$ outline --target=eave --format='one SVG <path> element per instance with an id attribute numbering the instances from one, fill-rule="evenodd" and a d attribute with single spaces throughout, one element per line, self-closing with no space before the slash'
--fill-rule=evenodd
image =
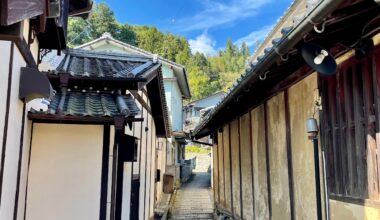
<path id="1" fill-rule="evenodd" d="M 31 120 L 36 123 L 43 123 L 64 124 L 79 124 L 100 125 L 114 125 L 115 121 L 115 117 L 95 117 L 91 116 L 87 117 L 77 116 L 52 115 L 44 114 L 28 113 L 28 119 Z M 124 122 L 128 123 L 131 122 L 141 122 L 145 120 L 142 118 L 137 118 L 129 117 L 124 119 Z"/>
<path id="2" fill-rule="evenodd" d="M 234 85 L 225 98 L 219 103 L 215 109 L 195 130 L 192 134 L 195 138 L 200 138 L 210 134 L 225 124 L 246 113 L 313 72 L 305 63 L 300 54 L 299 49 L 305 41 L 318 44 L 330 50 L 333 56 L 338 57 L 352 48 L 343 45 L 351 45 L 361 38 L 362 30 L 366 25 L 368 29 L 365 33 L 370 33 L 367 37 L 372 37 L 378 32 L 377 28 L 380 24 L 380 22 L 372 20 L 380 15 L 380 7 L 371 1 L 363 1 L 351 6 L 345 1 L 333 1 L 335 7 L 327 8 L 326 4 L 321 8 L 317 8 L 280 41 L 278 44 L 262 57 L 259 60 L 257 64 L 251 66 Z M 316 33 L 310 23 L 312 19 L 315 24 L 322 22 L 326 19 L 325 27 L 325 31 L 321 34 Z M 288 54 L 288 60 L 282 60 L 281 55 Z M 260 80 L 260 76 L 267 73 L 266 80 Z M 367 26 L 370 21 L 373 23 Z"/>

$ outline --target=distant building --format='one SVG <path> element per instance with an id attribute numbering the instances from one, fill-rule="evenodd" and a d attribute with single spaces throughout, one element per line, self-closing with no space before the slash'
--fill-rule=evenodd
<path id="1" fill-rule="evenodd" d="M 167 103 L 165 107 L 168 113 L 171 130 L 171 138 L 167 138 L 167 145 L 166 152 L 159 150 L 159 157 L 164 156 L 160 154 L 165 154 L 166 162 L 166 167 L 162 172 L 166 174 L 170 174 L 175 177 L 175 181 L 180 179 L 180 167 L 182 162 L 185 158 L 184 157 L 183 149 L 186 143 L 184 138 L 185 138 L 182 121 L 182 114 L 183 100 L 191 98 L 191 95 L 185 67 L 172 61 L 166 59 L 157 55 L 120 41 L 115 39 L 108 33 L 104 33 L 101 37 L 92 41 L 79 46 L 74 49 L 109 52 L 107 53 L 120 53 L 128 55 L 137 55 L 151 58 L 158 61 L 162 65 L 160 69 L 162 73 L 165 95 Z M 161 192 L 158 192 L 158 198 Z M 137 173 L 136 169 L 133 173 Z"/>
<path id="2" fill-rule="evenodd" d="M 225 93 L 221 91 L 201 99 L 191 102 L 184 107 L 183 110 L 183 123 L 184 131 L 188 133 L 196 127 L 204 116 L 211 110 L 225 97 Z"/>

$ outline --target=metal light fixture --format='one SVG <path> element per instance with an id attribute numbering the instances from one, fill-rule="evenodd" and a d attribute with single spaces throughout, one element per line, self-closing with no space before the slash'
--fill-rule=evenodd
<path id="1" fill-rule="evenodd" d="M 323 75 L 333 75 L 336 73 L 337 65 L 335 59 L 329 54 L 327 50 L 317 45 L 308 43 L 305 43 L 302 48 L 301 52 L 304 59 L 307 64 L 313 69 L 319 73 Z"/>

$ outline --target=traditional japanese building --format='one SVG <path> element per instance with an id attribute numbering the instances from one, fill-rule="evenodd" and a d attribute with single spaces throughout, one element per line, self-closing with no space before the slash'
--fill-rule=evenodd
<path id="1" fill-rule="evenodd" d="M 228 92 L 226 96 L 194 131 L 193 136 L 198 139 L 211 134 L 214 140 L 213 155 L 214 200 L 218 214 L 240 219 L 271 219 L 275 220 L 294 219 L 380 219 L 379 192 L 379 145 L 380 49 L 379 23 L 380 9 L 378 1 L 368 0 L 312 0 L 296 0 L 257 50 L 251 61 L 250 65 Z"/>
<path id="2" fill-rule="evenodd" d="M 44 98 L 51 98 L 53 94 L 50 83 L 46 76 L 38 71 L 37 66 L 44 51 L 54 49 L 60 51 L 66 49 L 66 29 L 68 16 L 78 16 L 87 17 L 92 7 L 92 0 L 61 1 L 15 0 L 0 0 L 0 7 L 0 83 L 0 138 L 1 142 L 0 147 L 0 219 L 32 219 L 26 217 L 26 210 L 29 204 L 27 198 L 28 186 L 30 145 L 32 134 L 32 121 L 27 119 L 27 110 L 30 106 L 29 101 L 37 97 Z M 43 179 L 44 183 L 48 183 L 51 179 Z M 38 195 L 44 195 L 44 191 L 40 191 Z M 45 198 L 41 196 L 41 201 Z"/>
<path id="3" fill-rule="evenodd" d="M 167 102 L 167 109 L 169 117 L 169 122 L 172 132 L 170 136 L 167 140 L 168 147 L 166 152 L 161 150 L 158 157 L 163 158 L 162 153 L 166 154 L 165 157 L 167 161 L 167 165 L 166 174 L 174 176 L 177 183 L 180 179 L 180 175 L 181 167 L 185 158 L 184 155 L 184 147 L 186 143 L 183 125 L 182 121 L 183 117 L 182 109 L 184 99 L 191 99 L 191 95 L 185 67 L 179 64 L 162 57 L 121 41 L 117 40 L 108 33 L 104 33 L 101 37 L 82 45 L 77 46 L 76 49 L 93 51 L 112 52 L 148 57 L 157 59 L 162 65 L 162 71 L 165 94 Z M 57 57 L 54 59 L 63 59 L 58 57 Z M 54 65 L 54 61 L 50 63 Z"/>
<path id="4" fill-rule="evenodd" d="M 156 204 L 157 193 L 163 191 L 163 186 L 160 182 L 165 166 L 165 159 L 158 158 L 158 150 L 166 150 L 166 139 L 170 133 L 160 64 L 149 58 L 116 53 L 94 52 L 70 49 L 65 51 L 65 56 L 57 69 L 46 73 L 56 93 L 47 110 L 32 109 L 28 114 L 28 118 L 32 121 L 31 148 L 29 164 L 27 207 L 26 218 L 31 219 L 153 219 L 153 211 Z M 44 194 L 43 200 L 40 193 Z"/>

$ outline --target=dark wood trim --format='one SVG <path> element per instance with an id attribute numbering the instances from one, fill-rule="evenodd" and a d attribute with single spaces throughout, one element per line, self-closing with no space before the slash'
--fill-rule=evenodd
<path id="1" fill-rule="evenodd" d="M 0 26 L 0 40 L 10 41 L 14 43 L 18 48 L 21 54 L 29 67 L 37 68 L 37 64 L 33 57 L 32 53 L 28 44 L 24 38 L 23 33 L 23 22 L 19 22 L 9 26 Z"/>
<path id="2" fill-rule="evenodd" d="M 253 146 L 253 141 L 252 132 L 254 128 L 252 128 L 252 113 L 251 111 L 247 114 L 249 114 L 249 127 L 250 145 L 250 155 L 251 163 L 252 187 L 252 195 L 253 201 L 252 199 L 253 207 L 253 218 L 256 219 L 255 200 L 255 184 L 254 179 L 255 181 L 254 174 L 255 174 L 254 170 L 253 153 L 253 148 L 256 146 Z"/>
<path id="3" fill-rule="evenodd" d="M 355 142 L 356 150 L 357 166 L 358 180 L 357 178 L 358 185 L 358 189 L 359 195 L 365 197 L 368 195 L 367 174 L 367 156 L 366 147 L 360 147 L 362 146 L 366 146 L 366 141 L 364 133 L 365 132 L 363 124 L 364 118 L 365 117 L 363 108 L 364 104 L 363 95 L 363 78 L 361 64 L 355 63 L 353 70 L 353 77 L 352 79 L 354 92 L 353 93 L 354 118 L 355 128 Z M 342 180 L 340 175 L 342 175 L 338 167 L 335 176 L 339 176 L 339 180 Z M 341 184 L 339 181 L 339 187 Z"/>
<path id="4" fill-rule="evenodd" d="M 380 76 L 380 62 L 376 62 L 380 57 L 380 47 L 377 47 L 375 51 L 372 56 L 372 67 L 373 89 L 374 103 L 376 123 L 376 133 L 380 133 Z M 378 176 L 380 176 L 380 163 L 378 160 L 377 164 Z M 377 150 L 377 154 L 379 157 L 380 153 L 380 147 L 378 147 Z M 380 141 L 380 139 L 376 138 L 376 142 Z M 380 185 L 380 182 L 377 183 Z"/>
<path id="5" fill-rule="evenodd" d="M 223 149 L 226 147 L 224 142 L 223 133 L 224 132 L 218 132 L 221 133 L 221 140 L 218 140 L 218 143 L 222 142 L 221 143 L 223 147 L 222 152 L 222 162 L 223 178 L 223 192 L 224 196 L 223 194 L 224 202 L 224 207 L 226 207 L 226 195 L 225 184 L 226 186 L 225 180 L 225 176 L 226 176 L 224 164 L 225 163 L 224 158 L 225 155 L 224 154 L 225 150 Z M 219 135 L 218 136 L 219 138 Z"/>
<path id="6" fill-rule="evenodd" d="M 228 127 L 229 143 L 229 147 L 230 155 L 229 153 L 230 159 L 230 187 L 231 193 L 230 191 L 231 203 L 231 211 L 232 215 L 234 215 L 234 211 L 233 202 L 234 201 L 233 196 L 233 183 L 232 178 L 233 180 L 232 171 L 233 168 L 232 163 L 232 146 L 231 142 L 232 144 L 231 137 L 231 125 L 229 122 Z"/>
<path id="7" fill-rule="evenodd" d="M 44 123 L 65 124 L 93 124 L 95 125 L 114 124 L 114 118 L 112 117 L 97 117 L 89 116 L 91 117 L 79 116 L 69 116 L 53 115 L 34 113 L 28 113 L 28 119 L 32 120 L 33 122 L 40 123 Z M 129 117 L 124 119 L 125 122 L 137 122 L 145 120 L 142 118 L 135 118 Z"/>
<path id="8" fill-rule="evenodd" d="M 143 132 L 146 132 L 145 141 L 145 164 L 144 177 L 145 175 L 144 182 L 144 189 L 146 189 L 147 183 L 147 157 L 148 141 L 148 134 L 145 128 L 147 127 L 149 119 L 147 118 L 150 117 L 147 112 L 146 120 L 146 125 L 144 127 Z M 146 212 L 145 213 L 146 205 L 146 190 L 144 190 L 144 203 L 143 215 L 145 220 L 145 216 Z"/>
<path id="9" fill-rule="evenodd" d="M 140 143 L 139 149 L 140 147 L 139 158 L 139 177 L 141 173 L 141 158 L 142 146 L 142 142 L 143 126 L 143 122 L 141 122 L 140 130 L 139 145 Z M 141 117 L 144 118 L 144 112 L 145 111 L 141 110 Z M 141 180 L 140 176 L 139 179 Z"/>
<path id="10" fill-rule="evenodd" d="M 101 185 L 100 205 L 100 209 L 99 220 L 106 220 L 107 214 L 107 207 L 108 187 L 108 178 L 109 166 L 110 136 L 110 126 L 108 125 L 104 125 L 103 132 L 103 145 L 102 160 L 102 164 Z"/>
<path id="11" fill-rule="evenodd" d="M 213 147 L 215 145 L 211 144 L 204 142 L 198 141 L 194 139 L 192 139 L 191 142 L 199 144 L 201 144 Z"/>
<path id="12" fill-rule="evenodd" d="M 137 99 L 142 106 L 146 109 L 149 114 L 152 114 L 152 111 L 148 104 L 144 99 L 143 97 L 139 95 L 137 91 L 132 91 L 132 90 L 130 91 L 132 95 L 133 95 L 135 99 Z"/>
<path id="13" fill-rule="evenodd" d="M 37 64 L 34 58 L 26 41 L 23 37 L 22 38 L 15 41 L 16 44 L 19 50 L 26 62 L 29 67 L 37 68 Z"/>
<path id="14" fill-rule="evenodd" d="M 240 127 L 240 118 L 239 118 L 237 119 L 236 119 L 238 123 L 238 140 L 239 162 L 239 170 L 240 176 L 239 174 L 240 182 L 240 205 L 241 210 L 240 217 L 243 218 L 243 210 L 244 212 L 243 205 L 243 195 L 242 193 L 243 189 L 242 184 L 242 180 L 241 159 L 242 158 L 241 153 L 241 142 L 240 138 L 241 134 Z"/>
<path id="15" fill-rule="evenodd" d="M 117 169 L 117 150 L 117 146 L 116 142 L 114 142 L 113 147 L 113 151 L 112 160 L 113 158 L 112 167 L 112 172 L 111 191 L 111 200 L 110 219 L 112 220 L 116 220 L 116 216 L 115 218 L 116 212 L 115 213 L 116 209 L 116 187 Z M 115 137 L 116 139 L 116 134 Z"/>
<path id="16" fill-rule="evenodd" d="M 290 209 L 291 213 L 291 219 L 295 219 L 295 205 L 294 196 L 293 175 L 292 156 L 291 135 L 290 118 L 289 103 L 288 90 L 284 90 L 284 101 L 285 113 L 286 133 L 286 137 L 287 153 L 288 171 L 289 191 Z"/>
<path id="17" fill-rule="evenodd" d="M 26 19 L 30 19 L 43 13 L 43 12 L 47 6 L 45 1 L 41 1 L 35 0 L 29 1 L 30 5 L 27 6 L 25 5 L 25 1 L 19 0 L 18 1 L 12 0 L 1 0 L 0 3 L 0 25 L 8 26 L 17 22 L 20 22 Z M 10 2 L 14 2 L 11 5 Z M 26 9 L 25 6 L 27 7 Z"/>
<path id="18" fill-rule="evenodd" d="M 216 169 L 217 177 L 217 183 L 215 183 L 214 186 L 215 188 L 215 184 L 217 184 L 217 192 L 214 193 L 217 193 L 217 196 L 214 196 L 216 201 L 217 201 L 218 204 L 220 204 L 220 186 L 219 182 L 220 184 L 219 177 L 220 179 L 219 164 L 219 147 L 218 143 L 214 144 L 216 145 L 216 150 L 214 160 L 215 160 L 214 165 L 217 167 L 214 167 L 214 174 Z"/>
<path id="19" fill-rule="evenodd" d="M 142 93 L 146 95 L 147 97 L 148 95 L 148 93 L 144 87 L 142 90 L 141 88 Z"/>
<path id="20" fill-rule="evenodd" d="M 154 160 L 155 163 L 155 158 L 151 158 L 153 157 L 153 153 L 155 150 L 155 144 L 153 142 L 154 139 L 153 136 L 154 135 L 152 131 L 153 131 L 153 118 L 152 117 L 151 123 L 148 132 L 149 133 L 150 131 L 151 135 L 151 144 L 150 149 L 151 147 L 150 158 L 150 162 L 149 166 L 150 170 L 149 183 L 150 183 L 149 192 L 149 212 L 150 214 L 151 203 L 151 199 L 155 200 L 151 196 L 152 187 L 153 188 L 155 188 L 155 181 L 152 182 L 152 175 L 155 175 L 155 169 L 152 169 L 152 161 Z M 154 204 L 153 206 L 153 214 L 154 212 Z"/>
<path id="21" fill-rule="evenodd" d="M 28 163 L 26 181 L 25 192 L 24 215 L 23 219 L 26 220 L 27 202 L 28 192 L 29 174 L 30 166 L 31 154 L 32 148 L 33 134 L 34 128 L 34 124 L 32 121 L 31 130 L 30 140 L 29 147 Z"/>
<path id="22" fill-rule="evenodd" d="M 138 78 L 140 77 L 134 78 L 114 77 L 97 77 L 89 76 L 91 77 L 81 76 L 72 76 L 70 72 L 65 72 L 61 71 L 53 74 L 52 72 L 44 71 L 42 73 L 47 75 L 50 81 L 51 80 L 55 80 L 60 78 L 60 75 L 67 75 L 69 76 L 69 80 L 76 81 L 87 81 L 91 82 L 95 81 L 110 82 L 114 82 L 133 83 L 145 82 L 148 80 L 144 78 Z"/>
<path id="23" fill-rule="evenodd" d="M 18 207 L 19 197 L 20 187 L 21 169 L 23 155 L 24 139 L 25 118 L 26 116 L 26 104 L 24 100 L 23 107 L 22 122 L 21 126 L 20 137 L 19 154 L 18 159 L 17 178 L 16 187 L 15 202 L 13 215 L 13 219 L 16 220 L 17 220 L 18 212 Z"/>
<path id="24" fill-rule="evenodd" d="M 273 219 L 272 218 L 272 213 L 271 194 L 271 189 L 270 170 L 270 153 L 269 148 L 268 129 L 268 120 L 267 109 L 267 105 L 266 101 L 263 105 L 264 109 L 264 121 L 265 129 L 264 127 L 265 133 L 265 139 L 266 157 L 266 162 L 267 180 L 268 198 L 269 220 Z"/>
<path id="25" fill-rule="evenodd" d="M 340 202 L 353 204 L 362 206 L 376 208 L 376 209 L 380 209 L 380 201 L 367 199 L 355 198 L 345 196 L 341 195 L 330 194 L 329 197 L 330 200 L 335 200 Z"/>
<path id="26" fill-rule="evenodd" d="M 5 157 L 7 146 L 7 137 L 9 118 L 10 99 L 11 97 L 12 80 L 13 68 L 14 47 L 14 43 L 11 43 L 10 54 L 8 78 L 7 87 L 7 94 L 6 105 L 5 116 L 4 125 L 3 129 L 4 129 L 3 133 L 2 148 L 1 156 L 0 177 L 0 206 L 1 208 L 2 197 L 2 193 L 3 183 L 4 173 Z"/>

